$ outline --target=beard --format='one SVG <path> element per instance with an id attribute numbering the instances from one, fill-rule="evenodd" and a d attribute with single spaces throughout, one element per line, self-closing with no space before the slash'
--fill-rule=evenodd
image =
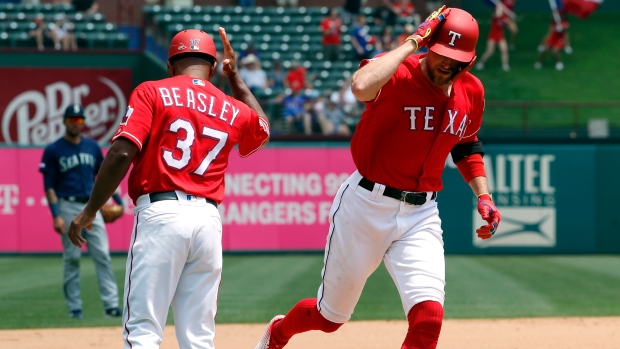
<path id="1" fill-rule="evenodd" d="M 429 67 L 427 67 L 427 73 L 429 78 L 432 83 L 438 86 L 444 85 L 450 83 L 455 75 L 460 71 L 458 64 L 457 66 L 451 67 L 449 68 L 450 74 L 448 75 L 444 75 L 436 74 L 436 70 Z"/>
<path id="2" fill-rule="evenodd" d="M 67 133 L 70 137 L 75 138 L 79 136 L 80 136 L 81 132 L 79 131 L 75 131 L 68 129 L 67 128 Z"/>

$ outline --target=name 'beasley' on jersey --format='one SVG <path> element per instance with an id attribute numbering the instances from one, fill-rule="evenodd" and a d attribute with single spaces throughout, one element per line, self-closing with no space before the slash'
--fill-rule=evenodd
<path id="1" fill-rule="evenodd" d="M 261 120 L 255 111 L 232 97 L 226 95 L 208 81 L 184 75 L 179 75 L 167 79 L 144 82 L 135 89 L 130 98 L 127 114 L 123 119 L 113 140 L 121 136 L 132 140 L 141 150 L 146 142 L 157 142 L 157 147 L 147 147 L 137 156 L 158 159 L 157 163 L 141 162 L 133 169 L 129 182 L 130 197 L 136 198 L 145 193 L 167 191 L 177 187 L 180 181 L 191 187 L 190 193 L 199 196 L 208 197 L 218 202 L 224 199 L 224 173 L 229 153 L 235 144 L 239 144 L 239 152 L 242 157 L 248 156 L 261 146 L 269 132 L 268 124 Z M 141 181 L 140 185 L 132 185 L 132 178 Z M 151 174 L 155 171 L 160 173 L 156 181 Z"/>

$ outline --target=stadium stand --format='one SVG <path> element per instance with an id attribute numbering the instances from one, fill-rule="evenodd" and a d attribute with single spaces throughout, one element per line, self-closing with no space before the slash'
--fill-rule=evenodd
<path id="1" fill-rule="evenodd" d="M 269 69 L 274 60 L 281 60 L 285 68 L 289 67 L 292 60 L 300 61 L 308 70 L 308 75 L 312 77 L 314 87 L 320 91 L 337 89 L 346 77 L 350 76 L 356 69 L 359 62 L 353 60 L 348 26 L 343 27 L 342 43 L 343 60 L 332 62 L 323 61 L 323 57 L 321 41 L 320 22 L 328 13 L 329 7 L 273 7 L 203 6 L 184 7 L 178 6 L 147 5 L 143 8 L 147 30 L 152 45 L 160 44 L 165 47 L 171 36 L 183 29 L 202 29 L 210 33 L 217 33 L 217 28 L 221 26 L 226 28 L 235 50 L 239 52 L 246 48 L 248 42 L 252 42 L 261 54 L 263 68 Z M 365 8 L 364 13 L 368 18 L 370 35 L 379 35 L 382 28 L 378 26 L 373 26 L 372 8 Z M 153 51 L 165 62 L 165 49 L 153 47 Z M 402 33 L 402 26 L 398 25 L 394 30 L 396 35 Z M 215 40 L 218 51 L 222 49 L 220 40 Z M 267 96 L 273 91 L 265 91 Z"/>
<path id="2" fill-rule="evenodd" d="M 0 48 L 37 48 L 36 40 L 27 33 L 36 28 L 35 19 L 42 19 L 49 30 L 59 15 L 66 14 L 66 20 L 74 25 L 73 29 L 80 49 L 128 49 L 128 38 L 126 34 L 119 32 L 116 24 L 106 22 L 105 16 L 101 13 L 87 14 L 75 11 L 74 6 L 69 4 L 61 5 L 53 5 L 49 3 L 43 3 L 39 5 L 19 3 L 0 3 Z M 44 35 L 44 46 L 49 49 L 53 49 L 54 45 L 48 35 Z"/>

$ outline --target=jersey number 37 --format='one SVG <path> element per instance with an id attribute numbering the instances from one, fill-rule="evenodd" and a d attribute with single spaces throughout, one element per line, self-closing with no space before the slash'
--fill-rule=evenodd
<path id="1" fill-rule="evenodd" d="M 176 149 L 180 150 L 182 154 L 180 158 L 174 156 L 173 151 L 167 148 L 163 148 L 162 156 L 165 163 L 169 166 L 178 170 L 187 167 L 192 157 L 191 149 L 194 144 L 196 136 L 196 131 L 193 126 L 189 121 L 182 119 L 177 119 L 169 125 L 167 132 L 178 134 L 179 130 L 185 130 L 186 134 L 186 138 L 177 138 Z M 190 172 L 198 175 L 203 176 L 213 161 L 224 147 L 228 138 L 228 134 L 224 132 L 210 128 L 202 124 L 201 137 L 217 140 L 217 144 L 209 151 L 203 159 L 198 167 Z"/>

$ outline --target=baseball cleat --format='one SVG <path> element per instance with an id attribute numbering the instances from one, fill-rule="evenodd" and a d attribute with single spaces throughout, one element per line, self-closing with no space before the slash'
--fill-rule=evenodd
<path id="1" fill-rule="evenodd" d="M 106 317 L 113 317 L 111 318 L 117 317 L 121 317 L 122 315 L 122 311 L 120 308 L 116 307 L 117 308 L 109 308 L 105 310 L 104 315 Z"/>
<path id="2" fill-rule="evenodd" d="M 78 310 L 71 310 L 69 313 L 70 318 L 77 319 L 83 319 L 84 317 L 83 313 L 81 309 L 76 309 Z"/>
<path id="3" fill-rule="evenodd" d="M 279 349 L 284 347 L 277 344 L 272 340 L 271 335 L 272 327 L 274 323 L 283 319 L 285 315 L 277 315 L 270 321 L 264 334 L 262 338 L 258 344 L 254 349 Z"/>

